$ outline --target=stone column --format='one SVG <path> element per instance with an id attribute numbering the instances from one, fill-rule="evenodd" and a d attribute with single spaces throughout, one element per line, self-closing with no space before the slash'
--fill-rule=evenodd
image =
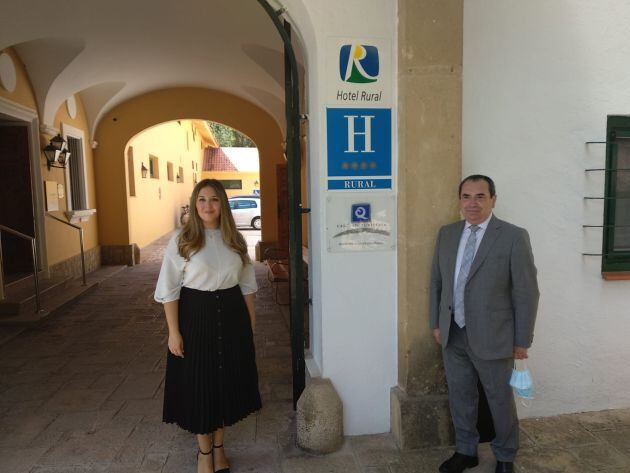
<path id="1" fill-rule="evenodd" d="M 452 430 L 440 351 L 430 334 L 428 319 L 428 292 L 431 262 L 437 231 L 441 225 L 457 220 L 457 188 L 461 175 L 461 147 L 463 0 L 399 0 L 398 88 L 399 192 L 398 205 L 398 385 L 392 389 L 391 399 L 392 431 L 400 447 L 405 449 L 452 443 Z"/>

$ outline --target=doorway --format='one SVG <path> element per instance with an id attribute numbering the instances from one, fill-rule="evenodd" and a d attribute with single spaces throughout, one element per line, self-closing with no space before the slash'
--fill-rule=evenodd
<path id="1" fill-rule="evenodd" d="M 32 182 L 30 168 L 29 139 L 28 124 L 21 122 L 0 122 L 0 167 L 3 171 L 0 180 L 0 224 L 4 225 L 24 234 L 31 236 L 35 235 L 34 223 Z M 2 232 L 2 252 L 5 283 L 9 283 L 19 279 L 31 273 L 33 268 L 31 243 L 15 236 Z"/>

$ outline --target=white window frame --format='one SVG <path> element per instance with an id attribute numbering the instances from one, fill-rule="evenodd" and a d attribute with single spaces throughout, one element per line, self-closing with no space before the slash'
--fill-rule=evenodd
<path id="1" fill-rule="evenodd" d="M 68 137 L 81 140 L 82 155 L 83 161 L 84 183 L 84 191 L 85 195 L 86 209 L 91 209 L 89 198 L 89 184 L 87 174 L 86 151 L 85 143 L 86 143 L 85 135 L 84 131 L 62 122 L 61 125 L 62 136 L 67 141 Z M 72 202 L 72 197 L 71 193 L 72 191 L 70 183 L 70 170 L 69 166 L 66 166 L 65 171 L 65 184 L 66 202 L 68 211 L 73 211 Z M 76 158 L 71 155 L 70 160 Z"/>

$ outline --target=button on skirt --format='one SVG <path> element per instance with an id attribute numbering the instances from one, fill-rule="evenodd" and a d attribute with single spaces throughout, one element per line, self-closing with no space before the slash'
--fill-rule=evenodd
<path id="1" fill-rule="evenodd" d="M 185 287 L 181 289 L 179 304 L 179 325 L 184 347 L 184 358 L 175 357 L 168 351 L 164 395 L 163 421 L 176 424 L 187 431 L 197 434 L 208 434 L 219 428 L 230 426 L 262 407 L 259 389 L 252 330 L 248 311 L 239 286 L 228 289 L 213 291 L 202 291 Z"/>

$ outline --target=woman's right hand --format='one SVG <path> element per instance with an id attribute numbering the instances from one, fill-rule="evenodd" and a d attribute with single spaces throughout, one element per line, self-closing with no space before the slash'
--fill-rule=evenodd
<path id="1" fill-rule="evenodd" d="M 168 342 L 168 347 L 170 352 L 175 356 L 183 358 L 184 356 L 183 338 L 179 332 L 175 333 L 169 333 Z"/>

